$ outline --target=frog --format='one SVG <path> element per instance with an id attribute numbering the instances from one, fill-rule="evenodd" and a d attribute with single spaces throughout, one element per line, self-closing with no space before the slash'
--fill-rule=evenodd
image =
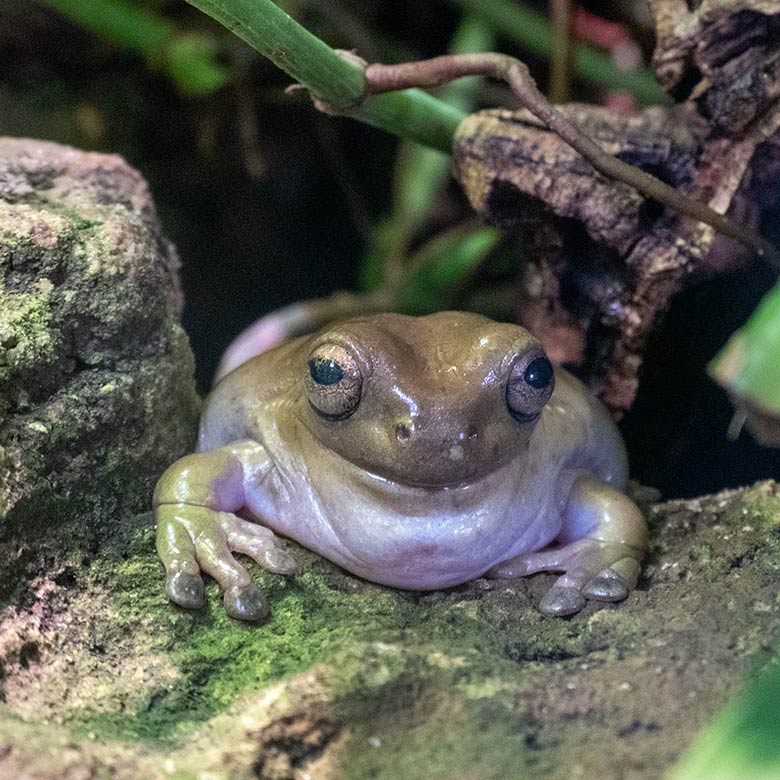
<path id="1" fill-rule="evenodd" d="M 244 553 L 269 572 L 293 576 L 299 569 L 286 540 L 293 540 L 359 578 L 387 587 L 413 591 L 439 591 L 482 578 L 516 578 L 547 571 L 559 574 L 537 607 L 550 616 L 574 615 L 591 602 L 621 602 L 636 585 L 648 540 L 644 514 L 626 494 L 627 455 L 618 429 L 598 400 L 569 372 L 552 364 L 539 340 L 521 326 L 466 312 L 441 312 L 420 317 L 394 313 L 367 314 L 328 324 L 316 332 L 286 341 L 238 365 L 215 384 L 203 406 L 196 451 L 177 460 L 159 479 L 154 494 L 158 553 L 165 569 L 167 597 L 182 608 L 199 608 L 205 603 L 204 572 L 218 582 L 229 617 L 259 623 L 269 616 L 268 599 L 234 555 Z"/>

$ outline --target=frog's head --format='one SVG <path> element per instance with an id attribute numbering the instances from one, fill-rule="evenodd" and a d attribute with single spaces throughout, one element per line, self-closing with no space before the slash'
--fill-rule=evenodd
<path id="1" fill-rule="evenodd" d="M 333 325 L 315 336 L 300 367 L 307 403 L 303 412 L 306 425 L 319 442 L 359 467 L 394 482 L 427 487 L 462 485 L 486 475 L 526 450 L 533 428 L 554 388 L 553 368 L 537 340 L 520 326 L 496 323 L 479 315 L 445 312 L 420 318 L 391 314 L 376 315 Z"/>

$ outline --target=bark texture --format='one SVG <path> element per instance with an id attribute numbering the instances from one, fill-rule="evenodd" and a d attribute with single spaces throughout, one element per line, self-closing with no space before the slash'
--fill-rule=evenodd
<path id="1" fill-rule="evenodd" d="M 489 111 L 470 116 L 460 125 L 455 146 L 455 171 L 476 210 L 492 223 L 515 229 L 529 256 L 516 304 L 518 320 L 541 336 L 552 355 L 581 374 L 617 417 L 630 407 L 637 390 L 639 369 L 647 338 L 671 299 L 693 274 L 740 268 L 752 260 L 734 241 L 716 236 L 711 228 L 682 217 L 597 173 L 570 147 L 525 112 Z M 608 150 L 737 220 L 757 225 L 780 206 L 773 183 L 780 174 L 780 2 L 690 2 L 657 0 L 651 4 L 659 36 L 654 60 L 661 82 L 678 103 L 670 108 L 653 108 L 628 118 L 598 107 L 574 104 L 563 107 L 565 114 Z"/>

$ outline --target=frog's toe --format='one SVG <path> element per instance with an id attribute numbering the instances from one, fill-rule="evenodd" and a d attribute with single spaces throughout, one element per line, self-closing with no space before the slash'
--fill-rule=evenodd
<path id="1" fill-rule="evenodd" d="M 289 575 L 297 573 L 298 569 L 298 565 L 294 558 L 285 550 L 279 546 L 276 546 L 271 549 L 264 552 L 262 561 L 258 561 L 264 568 L 274 573 Z"/>
<path id="2" fill-rule="evenodd" d="M 620 573 L 614 569 L 607 568 L 594 577 L 583 586 L 582 593 L 588 599 L 607 602 L 620 601 L 628 597 L 630 588 Z"/>
<path id="3" fill-rule="evenodd" d="M 289 575 L 297 573 L 298 565 L 294 559 L 276 540 L 256 539 L 246 539 L 236 535 L 230 535 L 230 549 L 234 552 L 246 554 L 250 557 L 264 569 L 276 574 Z"/>
<path id="4" fill-rule="evenodd" d="M 258 563 L 263 568 L 273 573 L 287 575 L 295 574 L 298 570 L 297 564 L 293 557 L 285 550 L 280 541 L 272 531 L 264 526 L 237 518 L 233 518 L 232 525 L 226 527 L 228 543 L 232 551 L 248 555 Z"/>
<path id="5" fill-rule="evenodd" d="M 182 607 L 189 609 L 196 609 L 203 606 L 205 598 L 205 592 L 203 580 L 199 575 L 178 571 L 168 577 L 166 584 L 166 592 L 171 601 Z"/>
<path id="6" fill-rule="evenodd" d="M 225 590 L 223 598 L 226 611 L 229 616 L 236 619 L 251 622 L 260 622 L 266 619 L 269 614 L 269 607 L 265 595 L 256 585 L 251 584 L 234 586 Z"/>
<path id="7" fill-rule="evenodd" d="M 570 586 L 553 585 L 547 592 L 540 602 L 538 608 L 542 613 L 554 616 L 564 616 L 574 614 L 580 611 L 586 605 L 586 598 L 578 588 Z"/>

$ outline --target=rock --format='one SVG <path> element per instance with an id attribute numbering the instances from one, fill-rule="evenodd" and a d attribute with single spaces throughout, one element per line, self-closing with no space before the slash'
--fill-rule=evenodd
<path id="1" fill-rule="evenodd" d="M 152 484 L 162 469 L 192 443 L 197 407 L 190 354 L 176 318 L 175 258 L 158 229 L 145 184 L 122 160 L 35 142 L 4 140 L 0 142 L 0 375 L 2 468 L 0 475 L 0 777 L 21 780 L 243 780 L 483 778 L 655 780 L 679 759 L 697 731 L 739 688 L 745 673 L 770 651 L 780 628 L 780 487 L 772 482 L 700 499 L 659 504 L 650 513 L 651 549 L 638 590 L 624 604 L 592 605 L 568 620 L 544 617 L 534 607 L 555 575 L 508 581 L 479 580 L 447 591 L 412 594 L 363 582 L 304 549 L 294 550 L 303 572 L 294 578 L 277 577 L 248 564 L 273 606 L 270 621 L 259 627 L 230 620 L 212 582 L 204 610 L 186 612 L 167 603 L 148 505 Z"/>
<path id="2" fill-rule="evenodd" d="M 301 778 L 485 778 L 657 780 L 679 758 L 697 732 L 741 686 L 745 674 L 771 649 L 780 629 L 780 486 L 770 481 L 745 490 L 658 505 L 650 511 L 651 549 L 638 590 L 623 605 L 594 605 L 570 619 L 551 619 L 533 609 L 553 574 L 514 581 L 478 581 L 443 592 L 410 593 L 365 583 L 301 548 L 294 550 L 303 570 L 295 579 L 272 575 L 249 563 L 253 575 L 266 589 L 273 612 L 268 624 L 256 628 L 227 618 L 213 583 L 205 610 L 187 613 L 166 603 L 149 514 L 134 517 L 121 538 L 110 539 L 91 561 L 77 555 L 38 560 L 34 576 L 6 608 L 0 628 L 3 698 L 0 708 L 0 776 L 21 780 L 165 778 L 227 780 Z"/>
<path id="3" fill-rule="evenodd" d="M 0 142 L 0 534 L 11 545 L 0 556 L 0 566 L 18 554 L 19 547 L 53 539 L 70 521 L 76 525 L 61 538 L 91 539 L 93 546 L 113 531 L 124 513 L 147 509 L 154 481 L 165 466 L 193 444 L 198 405 L 193 380 L 193 358 L 177 317 L 181 306 L 175 249 L 163 238 L 146 182 L 119 157 L 78 151 L 58 144 L 4 137 Z"/>

